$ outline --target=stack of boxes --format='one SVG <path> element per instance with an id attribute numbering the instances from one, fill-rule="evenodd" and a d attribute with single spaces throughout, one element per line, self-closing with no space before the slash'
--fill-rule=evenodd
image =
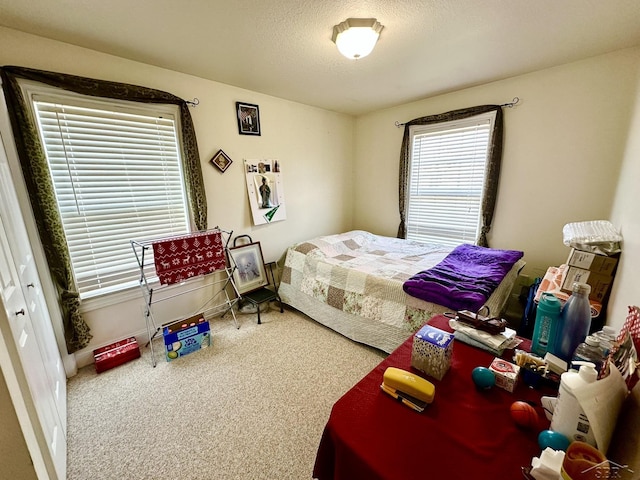
<path id="1" fill-rule="evenodd" d="M 604 303 L 608 296 L 614 277 L 618 260 L 617 256 L 608 256 L 580 250 L 573 247 L 567 261 L 567 268 L 561 286 L 561 290 L 568 293 L 572 293 L 572 287 L 575 282 L 590 284 L 591 290 L 589 298 L 598 302 Z"/>
<path id="2" fill-rule="evenodd" d="M 564 304 L 572 293 L 573 283 L 587 283 L 591 288 L 589 299 L 591 310 L 592 320 L 598 318 L 599 322 L 604 323 L 608 299 L 615 275 L 621 250 L 622 237 L 609 221 L 596 220 L 591 221 L 568 223 L 563 228 L 563 244 L 572 248 L 566 262 L 558 267 L 549 267 L 536 292 L 534 300 L 536 306 L 543 293 L 552 293 Z"/>

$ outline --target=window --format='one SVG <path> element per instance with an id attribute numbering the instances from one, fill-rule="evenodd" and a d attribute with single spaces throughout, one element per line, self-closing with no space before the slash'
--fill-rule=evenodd
<path id="1" fill-rule="evenodd" d="M 117 101 L 93 100 L 77 95 L 34 94 L 30 96 L 49 165 L 79 293 L 84 299 L 125 289 L 138 284 L 140 273 L 130 242 L 132 240 L 186 233 L 190 230 L 181 168 L 177 110 L 171 105 L 148 105 Z"/>
<path id="2" fill-rule="evenodd" d="M 454 246 L 463 243 L 476 243 L 480 222 L 480 211 L 485 181 L 488 148 L 495 117 L 495 111 L 462 120 L 410 127 L 411 141 L 409 167 L 407 223 L 407 239 Z"/>

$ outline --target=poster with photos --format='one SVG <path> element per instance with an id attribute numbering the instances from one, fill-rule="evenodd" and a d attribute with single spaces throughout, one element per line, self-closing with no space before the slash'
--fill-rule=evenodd
<path id="1" fill-rule="evenodd" d="M 284 197 L 284 192 L 280 162 L 277 160 L 245 160 L 245 171 L 246 175 L 247 189 L 254 225 L 260 225 L 286 219 L 286 213 Z"/>

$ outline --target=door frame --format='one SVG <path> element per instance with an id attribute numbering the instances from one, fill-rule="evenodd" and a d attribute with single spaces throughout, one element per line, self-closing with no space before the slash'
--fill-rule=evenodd
<path id="1" fill-rule="evenodd" d="M 4 95 L 0 95 L 0 148 L 4 148 L 12 178 L 12 182 L 18 197 L 21 215 L 25 224 L 36 266 L 40 277 L 43 293 L 54 331 L 58 347 L 63 363 L 67 379 L 77 374 L 77 363 L 75 355 L 67 353 L 62 314 L 59 304 L 56 290 L 50 275 L 45 258 L 44 251 L 40 240 L 28 197 L 26 188 L 23 178 L 14 138 L 10 123 L 7 107 Z"/>

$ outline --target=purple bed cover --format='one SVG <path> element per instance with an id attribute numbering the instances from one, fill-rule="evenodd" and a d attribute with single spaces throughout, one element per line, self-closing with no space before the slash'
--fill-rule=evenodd
<path id="1" fill-rule="evenodd" d="M 457 311 L 462 310 L 478 311 L 517 261 L 524 256 L 523 252 L 514 250 L 502 250 L 466 244 L 458 246 L 441 262 L 432 268 L 415 274 L 403 284 L 404 291 L 408 294 L 426 301 L 439 304 Z"/>

